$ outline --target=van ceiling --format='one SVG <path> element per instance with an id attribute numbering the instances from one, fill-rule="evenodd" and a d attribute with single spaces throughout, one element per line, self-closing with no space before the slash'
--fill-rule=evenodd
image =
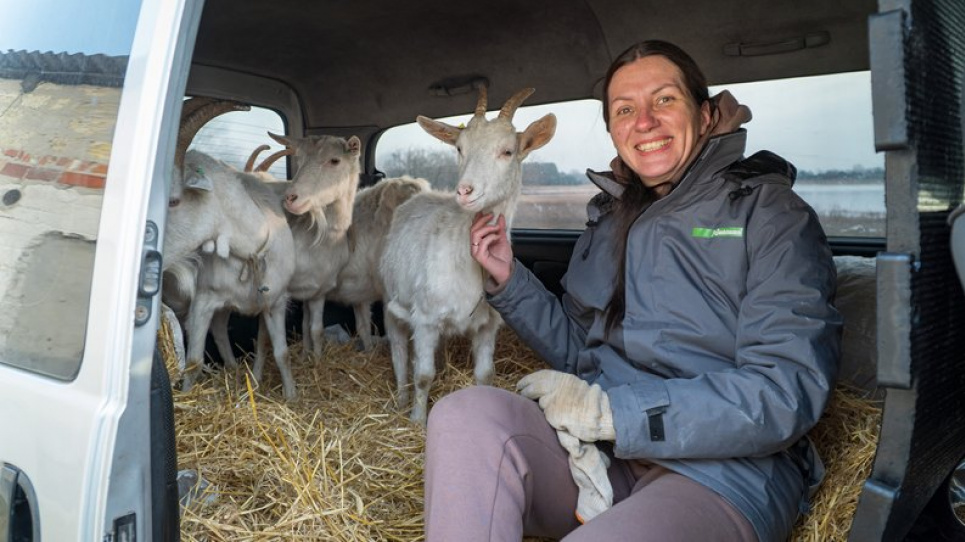
<path id="1" fill-rule="evenodd" d="M 655 37 L 675 42 L 695 57 L 712 85 L 869 69 L 867 19 L 877 8 L 875 0 L 602 0 L 494 0 L 467 2 L 433 0 L 353 0 L 349 2 L 290 0 L 206 0 L 192 63 L 227 69 L 283 81 L 292 88 L 303 105 L 306 129 L 384 127 L 413 121 L 417 114 L 438 117 L 471 112 L 475 102 L 474 92 L 440 97 L 429 90 L 435 83 L 481 76 L 489 80 L 491 107 L 499 105 L 519 88 L 531 86 L 537 89 L 526 105 L 599 96 L 598 84 L 612 58 L 634 42 Z M 779 44 L 822 34 L 830 38 L 826 45 L 778 54 L 727 56 L 725 46 Z"/>

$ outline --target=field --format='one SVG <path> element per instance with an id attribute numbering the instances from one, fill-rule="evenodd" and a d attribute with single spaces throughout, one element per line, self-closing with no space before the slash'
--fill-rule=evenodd
<path id="1" fill-rule="evenodd" d="M 868 195 L 865 190 L 848 185 L 843 188 L 850 193 L 838 194 L 827 191 L 818 196 L 813 194 L 817 188 L 813 185 L 802 191 L 812 199 L 826 233 L 831 236 L 884 237 L 886 232 L 883 208 L 883 188 L 879 186 Z M 593 185 L 573 186 L 524 186 L 513 228 L 584 230 L 586 218 L 586 203 L 600 190 Z M 873 210 L 879 195 L 882 199 L 880 212 Z M 860 203 L 856 198 L 865 198 Z M 854 210 L 850 210 L 845 206 L 851 206 Z"/>

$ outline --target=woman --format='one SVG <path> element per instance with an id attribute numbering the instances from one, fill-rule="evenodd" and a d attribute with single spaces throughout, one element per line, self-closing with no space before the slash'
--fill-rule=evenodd
<path id="1" fill-rule="evenodd" d="M 646 41 L 629 48 L 614 61 L 604 81 L 604 119 L 618 155 L 609 175 L 590 174 L 603 191 L 588 204 L 589 226 L 577 243 L 563 284 L 566 294 L 558 302 L 523 265 L 514 264 L 502 217 L 478 216 L 471 233 L 472 255 L 490 274 L 488 299 L 520 337 L 553 367 L 525 377 L 518 386 L 521 395 L 483 386 L 461 390 L 438 401 L 429 416 L 426 459 L 426 527 L 428 540 L 519 540 L 524 534 L 588 541 L 786 540 L 823 468 L 805 436 L 821 415 L 836 377 L 841 321 L 833 305 L 835 271 L 826 238 L 812 209 L 791 191 L 794 166 L 766 151 L 743 160 L 745 130 L 715 136 L 717 113 L 700 70 L 686 53 L 666 42 Z M 578 517 L 582 510 L 598 514 L 591 519 Z"/>

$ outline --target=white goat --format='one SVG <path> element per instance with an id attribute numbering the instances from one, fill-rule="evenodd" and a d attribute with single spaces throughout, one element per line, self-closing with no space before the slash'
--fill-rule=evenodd
<path id="1" fill-rule="evenodd" d="M 402 203 L 417 193 L 428 191 L 431 187 L 426 179 L 405 177 L 384 179 L 372 186 L 359 190 L 354 200 L 353 222 L 348 235 L 350 250 L 349 260 L 339 273 L 336 289 L 329 294 L 331 300 L 353 307 L 357 333 L 365 350 L 371 350 L 375 345 L 372 332 L 371 305 L 383 299 L 384 291 L 378 269 L 394 211 Z"/>
<path id="2" fill-rule="evenodd" d="M 188 307 L 186 324 L 189 341 L 182 390 L 189 390 L 202 363 L 205 337 L 214 315 L 226 320 L 229 311 L 259 316 L 272 341 L 273 353 L 281 374 L 285 399 L 295 399 L 296 389 L 287 359 L 287 343 L 285 333 L 285 314 L 288 298 L 287 287 L 294 269 L 292 236 L 277 196 L 258 177 L 241 172 L 203 153 L 185 150 L 200 126 L 225 108 L 223 101 L 202 100 L 196 103 L 194 99 L 184 104 L 169 205 L 168 218 L 164 241 L 165 271 L 178 270 L 179 284 Z M 231 355 L 225 362 L 230 366 L 235 364 Z"/>
<path id="3" fill-rule="evenodd" d="M 291 183 L 266 183 L 283 199 L 295 245 L 295 270 L 288 285 L 288 290 L 292 298 L 304 302 L 302 330 L 305 351 L 320 355 L 323 344 L 324 331 L 323 314 L 327 296 L 336 288 L 338 275 L 349 259 L 350 252 L 347 234 L 352 222 L 354 200 L 358 185 L 360 169 L 360 139 L 354 135 L 348 139 L 325 135 L 300 138 L 279 136 L 269 133 L 272 138 L 287 147 L 272 157 L 286 153 L 292 154 L 297 170 Z M 266 171 L 267 167 L 264 162 L 257 170 Z"/>
<path id="4" fill-rule="evenodd" d="M 481 384 L 489 383 L 493 375 L 493 356 L 496 334 L 502 320 L 484 299 L 485 272 L 470 256 L 470 227 L 476 213 L 503 214 L 510 228 L 521 188 L 521 161 L 531 152 L 545 145 L 555 133 L 556 117 L 549 114 L 531 124 L 523 133 L 517 133 L 511 119 L 518 105 L 534 90 L 525 88 L 509 99 L 495 119 L 486 121 L 486 88 L 481 88 L 474 116 L 463 129 L 420 116 L 417 121 L 430 135 L 457 148 L 459 155 L 459 180 L 456 194 L 432 192 L 415 195 L 396 209 L 380 267 L 386 294 L 385 321 L 397 383 L 399 405 L 404 408 L 409 399 L 407 370 L 409 330 L 413 339 L 415 395 L 410 420 L 425 425 L 429 390 L 435 375 L 435 351 L 441 334 L 469 334 L 471 338 L 475 381 Z"/>

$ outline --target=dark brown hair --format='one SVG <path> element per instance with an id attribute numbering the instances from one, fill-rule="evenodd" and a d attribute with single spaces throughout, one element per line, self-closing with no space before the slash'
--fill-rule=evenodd
<path id="1" fill-rule="evenodd" d="M 610 118 L 609 107 L 609 86 L 615 73 L 621 68 L 641 58 L 657 55 L 664 57 L 678 68 L 682 75 L 685 90 L 699 107 L 710 98 L 705 76 L 692 58 L 680 48 L 668 42 L 656 40 L 646 40 L 633 45 L 620 54 L 610 65 L 603 82 L 603 118 L 608 131 Z M 626 263 L 627 238 L 630 228 L 638 216 L 655 197 L 652 191 L 644 185 L 635 173 L 631 172 L 630 179 L 614 210 L 617 231 L 619 236 L 615 244 L 616 256 L 619 263 L 614 292 L 606 308 L 606 324 L 605 329 L 607 335 L 625 315 Z"/>

